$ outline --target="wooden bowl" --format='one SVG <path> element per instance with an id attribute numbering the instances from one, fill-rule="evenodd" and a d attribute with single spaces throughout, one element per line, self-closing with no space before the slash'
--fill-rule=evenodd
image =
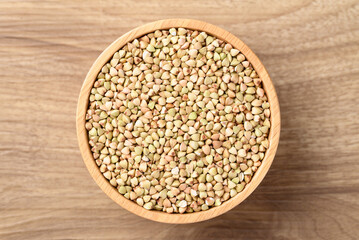
<path id="1" fill-rule="evenodd" d="M 102 190 L 115 202 L 127 210 L 142 217 L 160 222 L 169 223 L 191 223 L 206 220 L 220 215 L 228 211 L 239 204 L 244 200 L 253 192 L 263 179 L 271 165 L 277 149 L 280 133 L 280 113 L 278 99 L 272 82 L 266 70 L 258 58 L 246 44 L 232 34 L 218 27 L 211 24 L 196 20 L 182 19 L 169 19 L 153 22 L 137 28 L 125 34 L 112 43 L 107 49 L 105 49 L 92 66 L 86 77 L 82 87 L 78 102 L 77 115 L 77 133 L 79 144 L 83 159 L 92 177 Z M 88 106 L 90 92 L 95 80 L 103 65 L 107 63 L 116 51 L 123 47 L 126 43 L 156 30 L 168 29 L 173 27 L 177 28 L 181 27 L 194 30 L 204 31 L 230 44 L 235 48 L 241 51 L 252 65 L 261 79 L 270 104 L 271 114 L 270 118 L 271 124 L 270 132 L 268 137 L 270 145 L 265 154 L 262 164 L 254 175 L 250 183 L 246 185 L 243 191 L 217 207 L 210 208 L 209 210 L 192 213 L 178 214 L 169 214 L 164 212 L 153 210 L 147 210 L 122 196 L 109 182 L 101 173 L 92 155 L 88 141 L 87 131 L 85 128 L 85 116 Z"/>

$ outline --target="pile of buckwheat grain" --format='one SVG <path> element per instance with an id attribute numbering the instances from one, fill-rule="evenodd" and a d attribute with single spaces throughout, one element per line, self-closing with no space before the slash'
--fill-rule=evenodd
<path id="1" fill-rule="evenodd" d="M 152 209 L 172 213 L 198 212 L 217 206 L 240 193 L 251 180 L 264 158 L 265 152 L 269 145 L 268 136 L 270 125 L 270 112 L 268 100 L 262 86 L 261 79 L 242 53 L 230 45 L 206 33 L 180 28 L 173 28 L 148 34 L 123 46 L 102 69 L 98 75 L 89 97 L 89 105 L 86 117 L 86 127 L 93 156 L 104 177 L 126 198 L 135 202 L 146 209 Z"/>

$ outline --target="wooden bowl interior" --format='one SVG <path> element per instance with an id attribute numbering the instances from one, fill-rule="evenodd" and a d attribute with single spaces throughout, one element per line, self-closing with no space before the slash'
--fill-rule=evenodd
<path id="1" fill-rule="evenodd" d="M 272 82 L 266 70 L 256 55 L 239 39 L 232 34 L 218 27 L 211 24 L 196 20 L 184 19 L 169 19 L 150 23 L 132 30 L 119 38 L 108 47 L 97 59 L 89 71 L 86 77 L 81 90 L 78 102 L 76 125 L 77 125 L 77 133 L 81 154 L 88 170 L 95 181 L 104 192 L 113 200 L 118 204 L 129 211 L 142 217 L 159 222 L 172 223 L 191 223 L 206 220 L 222 214 L 228 211 L 239 204 L 249 196 L 260 183 L 270 168 L 278 146 L 280 131 L 280 113 L 278 99 Z M 87 131 L 85 128 L 85 116 L 88 106 L 90 92 L 95 80 L 103 65 L 107 63 L 116 51 L 123 47 L 126 43 L 144 35 L 159 30 L 168 29 L 173 27 L 177 28 L 181 27 L 194 30 L 204 31 L 230 44 L 235 48 L 241 51 L 252 65 L 261 79 L 270 104 L 271 114 L 270 118 L 271 126 L 268 138 L 270 144 L 265 154 L 262 164 L 254 175 L 250 183 L 246 185 L 243 191 L 227 201 L 220 206 L 212 208 L 206 211 L 182 214 L 170 214 L 163 212 L 153 210 L 149 211 L 122 196 L 104 177 L 96 164 L 92 155 L 88 141 Z"/>

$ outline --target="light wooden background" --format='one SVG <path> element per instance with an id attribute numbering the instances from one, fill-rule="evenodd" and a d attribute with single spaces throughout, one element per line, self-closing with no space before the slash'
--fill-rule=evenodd
<path id="1" fill-rule="evenodd" d="M 242 1 L 219 0 L 215 1 L 147 1 L 143 0 L 61 1 L 14 1 L 0 0 L 0 239 L 8 240 L 19 239 L 172 239 L 358 239 L 359 233 L 359 4 L 357 0 L 310 1 L 306 0 Z M 270 74 L 278 92 L 282 116 L 282 129 L 279 149 L 271 169 L 261 185 L 245 202 L 228 213 L 212 220 L 190 225 L 171 225 L 152 222 L 133 215 L 115 204 L 103 193 L 91 178 L 82 161 L 76 140 L 75 119 L 77 99 L 83 79 L 91 65 L 103 49 L 118 37 L 133 28 L 153 20 L 182 17 L 199 19 L 219 26 L 233 33 L 247 43 L 263 62 Z"/>

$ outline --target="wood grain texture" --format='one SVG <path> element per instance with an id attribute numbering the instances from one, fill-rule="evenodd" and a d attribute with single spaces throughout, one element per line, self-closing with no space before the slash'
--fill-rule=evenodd
<path id="1" fill-rule="evenodd" d="M 241 239 L 356 239 L 359 234 L 359 71 L 359 5 L 357 0 L 334 1 L 330 0 L 258 1 L 149 1 L 142 0 L 74 1 L 6 1 L 0 1 L 0 202 L 0 239 Z M 76 138 L 75 121 L 77 99 L 84 77 L 97 56 L 112 42 L 127 31 L 146 23 L 165 18 L 194 18 L 217 25 L 239 37 L 256 53 L 266 67 L 275 85 L 281 106 L 282 127 L 279 148 L 272 166 L 265 179 L 252 195 L 236 208 L 215 219 L 190 225 L 171 225 L 158 223 L 143 219 L 121 208 L 101 191 L 88 173 L 82 161 Z"/>
<path id="2" fill-rule="evenodd" d="M 108 196 L 122 207 L 131 212 L 145 218 L 156 221 L 166 223 L 191 223 L 203 221 L 220 215 L 228 211 L 236 206 L 246 199 L 257 187 L 263 179 L 268 171 L 271 165 L 277 149 L 280 135 L 280 114 L 278 98 L 272 82 L 265 68 L 253 51 L 237 37 L 227 31 L 216 26 L 205 22 L 191 19 L 167 19 L 149 23 L 134 29 L 125 34 L 113 42 L 110 46 L 106 48 L 96 60 L 90 69 L 86 77 L 82 86 L 78 102 L 76 121 L 77 134 L 81 153 L 84 161 L 92 177 L 99 186 Z M 157 30 L 169 29 L 174 27 L 203 31 L 224 41 L 231 44 L 233 47 L 243 53 L 256 71 L 261 80 L 270 104 L 271 113 L 270 118 L 271 126 L 268 138 L 270 144 L 261 165 L 251 181 L 242 192 L 225 202 L 220 207 L 211 208 L 210 210 L 184 214 L 169 214 L 158 211 L 148 211 L 119 194 L 117 189 L 112 186 L 100 171 L 93 157 L 89 143 L 88 133 L 85 127 L 88 104 L 90 93 L 98 74 L 106 63 L 108 63 L 112 56 L 127 43 L 146 34 L 154 32 Z"/>

